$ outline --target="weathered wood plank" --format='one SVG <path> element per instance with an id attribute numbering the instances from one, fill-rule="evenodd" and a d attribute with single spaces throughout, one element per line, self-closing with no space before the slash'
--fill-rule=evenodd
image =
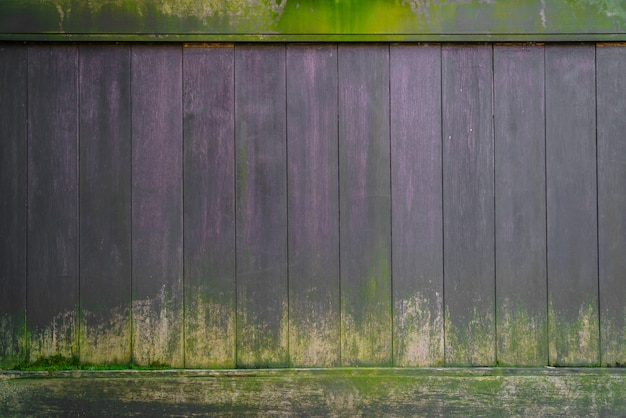
<path id="1" fill-rule="evenodd" d="M 184 48 L 183 53 L 184 148 L 184 249 L 185 329 L 185 366 L 194 368 L 201 367 L 224 367 L 231 368 L 235 366 L 236 328 L 235 268 L 234 155 L 234 47 L 222 48 Z"/>
<path id="2" fill-rule="evenodd" d="M 444 298 L 445 320 L 445 360 L 447 365 L 490 365 L 495 363 L 495 326 L 494 207 L 492 93 L 492 46 L 449 46 L 443 47 L 442 53 L 443 211 L 444 233 Z"/>
<path id="3" fill-rule="evenodd" d="M 242 45 L 235 48 L 236 175 L 237 319 L 237 365 L 242 367 L 288 366 L 288 330 L 287 197 L 285 57 L 285 47 L 281 45 L 256 46 Z"/>
<path id="4" fill-rule="evenodd" d="M 547 323 L 545 151 L 544 60 L 544 47 L 496 46 L 494 50 L 494 89 L 495 155 L 495 233 L 496 255 L 497 353 L 498 364 L 506 366 L 544 366 L 548 358 Z"/>
<path id="5" fill-rule="evenodd" d="M 598 284 L 597 247 L 596 137 L 595 56 L 595 46 L 554 46 L 545 49 L 546 130 L 547 234 L 549 318 L 549 364 L 562 366 L 585 365 L 596 365 L 599 361 Z"/>
<path id="6" fill-rule="evenodd" d="M 131 186 L 130 51 L 128 46 L 102 45 L 95 46 L 81 45 L 79 50 L 80 132 L 80 293 L 81 306 L 80 319 L 80 361 L 102 364 L 106 363 L 125 364 L 131 360 L 130 315 L 131 289 Z"/>
<path id="7" fill-rule="evenodd" d="M 178 46 L 154 46 L 132 45 L 132 108 L 132 288 L 133 292 L 132 321 L 132 353 L 134 361 L 140 364 L 157 362 L 169 364 L 174 367 L 183 367 L 183 343 L 182 232 L 182 188 L 183 184 L 182 149 L 182 48 Z"/>
<path id="8" fill-rule="evenodd" d="M 0 147 L 0 236 L 0 321 L 0 367 L 11 367 L 25 359 L 26 279 L 27 266 L 26 249 L 27 157 L 26 139 L 27 67 L 27 50 L 25 46 L 11 45 L 0 45 L 0 131 L 3 135 Z"/>
<path id="9" fill-rule="evenodd" d="M 626 276 L 626 117 L 626 103 L 624 95 L 626 91 L 626 48 L 614 46 L 597 48 L 597 119 L 598 172 L 599 276 L 599 296 L 601 339 L 601 357 L 603 365 L 617 366 L 626 364 L 626 288 L 624 280 Z"/>
<path id="10" fill-rule="evenodd" d="M 288 192 L 289 264 L 289 344 L 291 365 L 298 367 L 329 367 L 339 365 L 340 353 L 339 237 L 338 144 L 337 117 L 337 47 L 333 45 L 304 46 L 288 45 L 286 59 L 287 80 Z"/>
<path id="11" fill-rule="evenodd" d="M 78 251 L 78 107 L 77 88 L 78 54 L 76 45 L 36 45 L 28 48 L 28 255 L 27 308 L 28 339 L 30 359 L 57 354 L 67 356 L 78 355 L 78 321 L 77 314 L 79 302 Z"/>
<path id="12" fill-rule="evenodd" d="M 342 331 L 341 340 L 343 365 L 388 365 L 392 364 L 391 273 L 391 207 L 390 182 L 389 81 L 389 47 L 384 45 L 340 45 L 338 50 L 339 90 L 339 167 L 340 189 L 340 255 Z"/>
<path id="13" fill-rule="evenodd" d="M 444 353 L 443 338 L 443 274 L 441 120 L 441 47 L 392 46 L 390 50 L 391 96 L 392 256 L 394 312 L 393 317 L 393 330 L 394 364 L 398 366 L 437 366 L 443 364 Z"/>

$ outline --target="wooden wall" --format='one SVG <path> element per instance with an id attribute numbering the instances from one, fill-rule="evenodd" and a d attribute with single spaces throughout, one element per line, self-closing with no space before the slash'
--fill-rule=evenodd
<path id="1" fill-rule="evenodd" d="M 254 45 L 110 44 L 6 44 L 0 44 L 0 366 L 57 354 L 95 363 L 160 363 L 189 368 L 377 366 L 535 366 L 618 365 L 626 363 L 626 47 L 614 45 L 520 45 L 258 44 Z"/>

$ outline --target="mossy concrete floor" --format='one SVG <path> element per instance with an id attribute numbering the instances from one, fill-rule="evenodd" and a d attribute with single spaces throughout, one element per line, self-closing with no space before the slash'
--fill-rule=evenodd
<path id="1" fill-rule="evenodd" d="M 500 368 L 438 369 L 353 368 L 341 369 L 228 370 L 222 371 L 193 370 L 125 371 L 0 372 L 0 416 L 239 416 L 456 416 L 626 416 L 626 369 L 504 369 Z"/>

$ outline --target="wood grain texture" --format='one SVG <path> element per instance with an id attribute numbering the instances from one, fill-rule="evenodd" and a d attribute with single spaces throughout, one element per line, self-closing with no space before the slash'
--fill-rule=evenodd
<path id="1" fill-rule="evenodd" d="M 597 365 L 599 361 L 597 233 L 596 148 L 595 46 L 555 46 L 546 47 L 546 148 L 548 288 L 549 304 L 549 364 L 558 366 Z"/>
<path id="2" fill-rule="evenodd" d="M 27 50 L 26 46 L 10 45 L 0 45 L 0 130 L 2 137 L 0 148 L 0 235 L 0 319 L 0 367 L 11 367 L 25 359 L 26 281 L 27 262 L 26 249 L 27 159 L 26 137 L 27 71 Z"/>
<path id="3" fill-rule="evenodd" d="M 182 151 L 182 49 L 180 45 L 168 46 L 155 46 L 133 45 L 132 50 L 132 173 L 132 275 L 133 303 L 132 352 L 134 361 L 140 364 L 163 363 L 176 367 L 183 367 L 183 298 L 182 277 L 183 259 L 182 190 L 183 182 Z"/>
<path id="4" fill-rule="evenodd" d="M 495 160 L 495 228 L 496 262 L 497 347 L 498 364 L 506 366 L 544 366 L 548 357 L 547 332 L 546 222 L 545 165 L 544 47 L 495 46 L 494 51 L 494 84 Z"/>
<path id="5" fill-rule="evenodd" d="M 385 45 L 339 45 L 339 167 L 340 189 L 340 256 L 341 262 L 342 364 L 346 366 L 370 365 L 383 366 L 392 364 L 391 273 L 391 206 L 390 183 L 389 80 L 389 47 Z"/>
<path id="6" fill-rule="evenodd" d="M 291 365 L 298 367 L 329 367 L 339 365 L 340 353 L 339 237 L 338 144 L 337 117 L 337 47 L 333 45 L 306 46 L 302 45 L 288 45 L 287 50 L 287 64 L 288 186 L 289 263 L 289 341 Z"/>
<path id="7" fill-rule="evenodd" d="M 80 286 L 81 311 L 80 334 L 80 361 L 102 364 L 106 363 L 121 364 L 128 363 L 131 358 L 130 310 L 131 294 L 131 169 L 130 50 L 129 46 L 93 46 L 81 45 L 79 50 L 80 132 Z"/>
<path id="8" fill-rule="evenodd" d="M 393 328 L 394 366 L 437 366 L 443 364 L 444 353 L 443 338 L 443 274 L 441 120 L 441 47 L 392 46 L 390 50 L 391 92 L 392 257 L 394 311 L 393 318 Z"/>
<path id="9" fill-rule="evenodd" d="M 285 55 L 285 45 L 258 46 L 243 45 L 235 47 L 236 175 L 237 316 L 237 365 L 241 367 L 272 367 L 288 365 L 288 330 L 287 197 Z"/>
<path id="10" fill-rule="evenodd" d="M 235 367 L 236 328 L 235 267 L 235 220 L 234 197 L 235 190 L 234 151 L 234 48 L 187 48 L 183 49 L 184 153 L 184 224 L 185 348 L 185 366 L 195 368 Z"/>
<path id="11" fill-rule="evenodd" d="M 626 288 L 625 284 L 626 270 L 626 121 L 626 102 L 623 97 L 626 90 L 626 47 L 597 47 L 597 132 L 598 162 L 599 286 L 600 325 L 601 329 L 601 353 L 602 365 L 617 366 L 626 364 Z"/>
<path id="12" fill-rule="evenodd" d="M 492 50 L 490 46 L 451 46 L 444 46 L 442 51 L 443 171 L 444 271 L 445 353 L 447 365 L 469 366 L 490 365 L 495 363 L 495 338 L 494 203 L 492 97 Z"/>
<path id="13" fill-rule="evenodd" d="M 65 356 L 78 355 L 78 325 L 77 320 L 79 279 L 78 274 L 79 253 L 78 248 L 78 100 L 77 93 L 78 53 L 76 45 L 36 45 L 28 48 L 28 266 L 27 317 L 30 359 L 57 354 Z"/>

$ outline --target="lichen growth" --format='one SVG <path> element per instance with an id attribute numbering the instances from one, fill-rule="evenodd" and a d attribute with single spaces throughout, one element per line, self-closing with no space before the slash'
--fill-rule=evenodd
<path id="1" fill-rule="evenodd" d="M 208 289 L 202 287 L 186 292 L 185 321 L 185 368 L 235 368 L 235 346 L 236 314 L 234 304 L 224 300 L 224 296 L 216 297 L 211 296 Z"/>
<path id="2" fill-rule="evenodd" d="M 125 364 L 130 362 L 131 333 L 130 326 L 130 306 L 120 306 L 111 309 L 103 315 L 98 315 L 86 310 L 81 310 L 80 335 L 80 361 L 98 364 Z"/>
<path id="3" fill-rule="evenodd" d="M 481 312 L 475 306 L 468 317 L 463 319 L 463 325 L 459 326 L 457 317 L 454 322 L 451 317 L 449 308 L 446 308 L 445 315 L 445 359 L 446 365 L 463 366 L 493 366 L 496 360 L 495 351 L 495 322 L 493 313 L 489 312 Z"/>
<path id="4" fill-rule="evenodd" d="M 573 320 L 565 319 L 563 313 L 556 310 L 551 300 L 548 309 L 549 339 L 549 365 L 554 366 L 598 366 L 600 357 L 599 346 L 599 324 L 597 307 L 596 303 L 583 303 L 578 308 L 578 316 Z"/>
<path id="5" fill-rule="evenodd" d="M 394 365 L 402 367 L 433 367 L 443 365 L 444 356 L 443 307 L 443 300 L 439 293 L 434 294 L 435 299 L 434 303 L 423 294 L 419 292 L 405 299 L 397 300 L 395 304 L 394 317 Z"/>
<path id="6" fill-rule="evenodd" d="M 140 365 L 146 365 L 156 362 L 169 364 L 174 367 L 183 367 L 183 344 L 182 333 L 183 325 L 182 304 L 176 303 L 171 295 L 167 292 L 163 286 L 156 297 L 132 301 L 132 335 L 133 361 Z"/>
<path id="7" fill-rule="evenodd" d="M 626 306 L 624 306 L 622 313 L 622 318 L 616 318 L 611 316 L 609 312 L 603 311 L 600 317 L 601 323 L 602 364 L 611 367 L 626 367 Z"/>
<path id="8" fill-rule="evenodd" d="M 543 313 L 530 313 L 519 301 L 515 303 L 506 298 L 498 308 L 497 325 L 497 339 L 498 343 L 497 358 L 499 366 L 533 366 L 540 367 L 546 365 L 548 355 L 547 328 L 547 319 L 544 308 Z"/>
<path id="9" fill-rule="evenodd" d="M 73 310 L 60 313 L 53 317 L 48 326 L 44 328 L 36 328 L 29 330 L 27 339 L 28 343 L 28 359 L 32 361 L 40 357 L 49 357 L 55 355 L 61 355 L 70 357 L 78 354 L 77 321 L 77 310 Z"/>
<path id="10" fill-rule="evenodd" d="M 339 341 L 339 316 L 337 312 L 332 310 L 322 311 L 312 308 L 308 310 L 309 315 L 302 315 L 296 320 L 290 314 L 289 329 L 289 345 L 291 366 L 296 367 L 331 367 L 339 365 L 340 348 Z"/>

